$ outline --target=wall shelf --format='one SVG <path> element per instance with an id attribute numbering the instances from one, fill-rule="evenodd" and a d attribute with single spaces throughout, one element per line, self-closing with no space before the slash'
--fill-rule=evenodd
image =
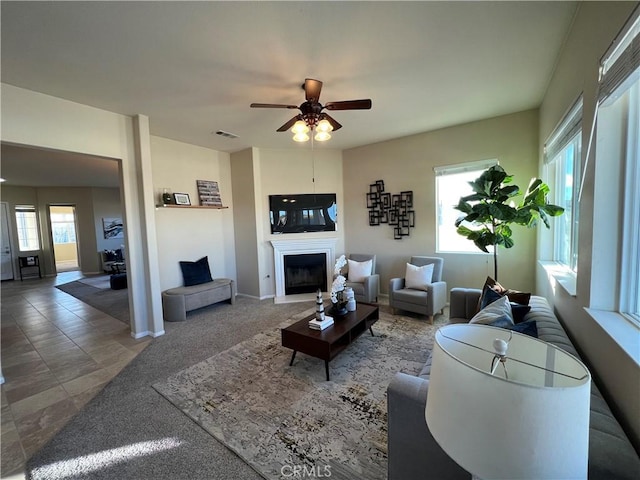
<path id="1" fill-rule="evenodd" d="M 211 206 L 189 205 L 185 205 L 165 204 L 156 204 L 156 208 L 171 208 L 194 209 L 227 209 L 230 207 L 226 206 Z"/>

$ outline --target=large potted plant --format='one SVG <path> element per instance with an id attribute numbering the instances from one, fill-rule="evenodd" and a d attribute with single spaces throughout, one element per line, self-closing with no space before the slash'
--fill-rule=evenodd
<path id="1" fill-rule="evenodd" d="M 472 241 L 481 250 L 489 254 L 488 246 L 493 246 L 494 266 L 494 279 L 498 280 L 497 246 L 508 248 L 514 247 L 511 225 L 520 225 L 531 228 L 537 225 L 540 218 L 549 229 L 549 217 L 559 216 L 565 211 L 562 207 L 546 202 L 550 187 L 538 178 L 532 179 L 519 206 L 512 198 L 522 194 L 518 185 L 511 185 L 512 176 L 507 174 L 501 166 L 495 165 L 483 172 L 476 180 L 469 182 L 474 193 L 461 198 L 456 208 L 464 213 L 456 221 L 457 232 Z"/>

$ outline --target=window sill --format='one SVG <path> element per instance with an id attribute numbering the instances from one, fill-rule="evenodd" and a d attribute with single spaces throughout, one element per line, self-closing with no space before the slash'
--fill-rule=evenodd
<path id="1" fill-rule="evenodd" d="M 617 312 L 598 310 L 585 307 L 585 310 L 592 318 L 620 347 L 630 358 L 634 360 L 637 366 L 640 366 L 640 359 L 639 328 L 622 315 Z"/>
<path id="2" fill-rule="evenodd" d="M 576 274 L 564 265 L 551 261 L 539 261 L 539 263 L 545 270 L 549 279 L 553 279 L 571 296 L 575 297 L 577 292 L 576 285 Z"/>

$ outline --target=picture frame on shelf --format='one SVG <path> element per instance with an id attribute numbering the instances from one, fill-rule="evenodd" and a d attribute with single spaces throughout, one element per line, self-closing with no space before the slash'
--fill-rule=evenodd
<path id="1" fill-rule="evenodd" d="M 196 180 L 197 185 L 200 203 L 201 206 L 205 206 L 222 207 L 222 202 L 219 189 L 218 183 L 217 181 L 201 180 Z"/>
<path id="2" fill-rule="evenodd" d="M 185 193 L 173 193 L 175 204 L 178 205 L 190 206 L 191 204 L 189 194 Z"/>

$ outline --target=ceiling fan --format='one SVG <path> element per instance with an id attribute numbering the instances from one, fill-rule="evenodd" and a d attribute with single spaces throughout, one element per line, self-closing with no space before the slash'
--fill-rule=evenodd
<path id="1" fill-rule="evenodd" d="M 279 132 L 287 131 L 299 122 L 300 128 L 306 127 L 306 132 L 315 128 L 321 133 L 324 131 L 327 135 L 329 131 L 339 129 L 343 126 L 323 110 L 350 110 L 371 109 L 372 103 L 371 99 L 350 100 L 344 101 L 328 102 L 323 106 L 319 101 L 321 91 L 323 83 L 318 80 L 307 78 L 301 87 L 304 89 L 306 101 L 299 106 L 282 104 L 251 103 L 250 108 L 276 108 L 299 109 L 301 113 L 295 116 L 276 130 Z M 301 132 L 300 141 L 309 140 L 305 132 Z M 328 135 L 324 140 L 330 138 Z M 318 136 L 314 137 L 319 140 Z"/>

